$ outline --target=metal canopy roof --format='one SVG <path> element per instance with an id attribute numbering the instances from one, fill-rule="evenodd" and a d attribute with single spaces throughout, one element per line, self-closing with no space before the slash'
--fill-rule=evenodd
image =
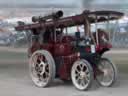
<path id="1" fill-rule="evenodd" d="M 85 23 L 85 17 L 87 17 L 87 19 L 88 19 L 90 23 L 95 23 L 96 19 L 98 23 L 99 22 L 102 22 L 110 20 L 115 20 L 121 18 L 124 14 L 120 12 L 114 11 L 108 11 L 102 10 L 104 11 L 92 11 L 94 12 L 89 11 L 85 11 L 81 14 L 73 16 L 65 17 L 55 20 L 57 21 L 50 20 L 52 21 L 47 21 L 44 23 L 45 22 L 39 23 L 41 22 L 37 23 L 34 23 L 25 25 L 21 25 L 20 27 L 20 25 L 16 27 L 16 30 L 20 31 L 23 30 L 29 30 L 37 28 L 41 28 L 50 27 L 56 26 L 56 28 L 63 27 L 69 27 L 79 25 L 81 25 Z M 99 18 L 96 18 L 97 17 Z M 108 17 L 110 18 L 107 18 Z"/>

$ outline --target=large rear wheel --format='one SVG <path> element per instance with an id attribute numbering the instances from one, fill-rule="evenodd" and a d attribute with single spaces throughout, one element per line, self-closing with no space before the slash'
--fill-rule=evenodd
<path id="1" fill-rule="evenodd" d="M 74 63 L 71 70 L 71 78 L 74 85 L 78 90 L 86 90 L 91 86 L 93 79 L 93 70 L 90 63 L 87 61 L 83 59 L 81 60 L 79 60 Z"/>
<path id="2" fill-rule="evenodd" d="M 116 82 L 117 78 L 117 68 L 116 67 L 109 59 L 105 58 L 101 58 L 101 59 L 98 64 L 98 68 L 101 72 L 101 74 L 97 74 L 96 79 L 98 83 L 102 86 L 107 87 L 111 86 Z"/>
<path id="3" fill-rule="evenodd" d="M 29 66 L 30 70 L 30 73 L 32 80 L 36 86 L 41 87 L 46 87 L 51 84 L 51 83 L 55 77 L 55 64 L 54 60 L 52 56 L 48 51 L 44 50 L 38 50 L 40 51 L 35 51 L 30 58 Z"/>

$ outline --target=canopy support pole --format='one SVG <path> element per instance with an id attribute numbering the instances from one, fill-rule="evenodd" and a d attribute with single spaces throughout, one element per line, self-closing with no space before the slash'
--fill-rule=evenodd
<path id="1" fill-rule="evenodd" d="M 96 34 L 96 44 L 99 45 L 99 38 L 97 28 L 97 23 L 98 17 L 96 16 L 95 24 Z"/>

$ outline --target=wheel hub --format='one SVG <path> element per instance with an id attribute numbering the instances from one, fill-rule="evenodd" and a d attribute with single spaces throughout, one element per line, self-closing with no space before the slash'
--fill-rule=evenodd
<path id="1" fill-rule="evenodd" d="M 86 73 L 81 71 L 80 74 L 80 78 L 82 79 L 86 77 Z"/>
<path id="2" fill-rule="evenodd" d="M 42 61 L 41 60 L 40 64 L 36 64 L 35 70 L 36 70 L 38 74 L 42 75 L 45 71 L 46 64 Z"/>
<path id="3" fill-rule="evenodd" d="M 105 69 L 103 70 L 104 76 L 110 75 L 109 74 L 109 73 L 107 69 Z"/>
<path id="4" fill-rule="evenodd" d="M 42 61 L 41 62 L 39 65 L 40 70 L 40 72 L 41 70 L 40 75 L 43 75 L 45 71 L 46 64 Z"/>

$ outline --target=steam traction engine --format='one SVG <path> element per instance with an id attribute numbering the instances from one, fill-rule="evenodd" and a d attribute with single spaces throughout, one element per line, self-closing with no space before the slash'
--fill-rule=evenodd
<path id="1" fill-rule="evenodd" d="M 106 22 L 111 20 L 115 20 L 121 18 L 123 15 L 123 13 L 112 11 L 96 11 L 92 12 L 88 11 L 85 11 L 81 14 L 73 16 L 67 17 L 62 17 L 63 15 L 63 11 L 59 11 L 43 17 L 42 16 L 36 17 L 32 17 L 33 24 L 21 24 L 14 28 L 18 31 L 25 31 L 29 30 L 32 32 L 31 41 L 31 45 L 29 49 L 29 62 L 30 72 L 32 79 L 33 82 L 39 87 L 46 87 L 52 83 L 52 82 L 55 78 L 59 78 L 64 81 L 71 80 L 76 88 L 80 90 L 87 90 L 91 85 L 94 79 L 97 80 L 98 83 L 103 86 L 110 86 L 116 81 L 117 75 L 117 71 L 115 66 L 111 61 L 106 58 L 102 57 L 103 53 L 107 51 L 112 47 L 109 41 L 109 37 L 108 33 L 101 29 L 96 29 L 96 32 L 91 32 L 91 24 L 96 24 L 100 22 Z M 75 26 L 78 28 L 78 26 L 83 26 L 84 31 L 84 35 L 78 30 L 76 32 L 72 32 L 73 35 L 69 34 L 68 32 L 68 28 Z"/>

